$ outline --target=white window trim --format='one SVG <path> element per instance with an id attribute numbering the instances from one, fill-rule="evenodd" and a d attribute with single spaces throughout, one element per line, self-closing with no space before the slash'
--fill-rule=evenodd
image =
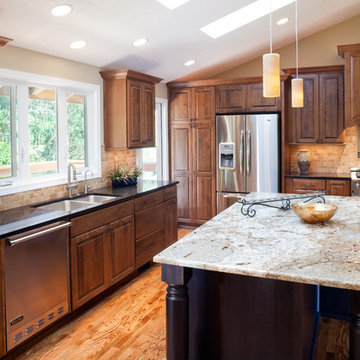
<path id="1" fill-rule="evenodd" d="M 156 102 L 162 104 L 161 122 L 162 126 L 161 130 L 162 146 L 162 151 L 161 155 L 162 157 L 161 161 L 162 165 L 162 179 L 160 180 L 169 180 L 169 154 L 168 131 L 168 100 L 163 98 L 156 98 Z"/>
<path id="2" fill-rule="evenodd" d="M 61 102 L 61 94 L 68 92 L 85 94 L 88 100 L 86 103 L 87 123 L 86 133 L 92 145 L 88 147 L 88 156 L 89 162 L 87 167 L 93 171 L 93 178 L 101 178 L 101 135 L 100 112 L 100 85 L 93 84 L 23 72 L 0 68 L 0 81 L 6 85 L 18 85 L 19 95 L 25 91 L 27 91 L 27 87 L 33 84 L 56 88 L 59 93 Z M 29 148 L 25 146 L 19 148 L 19 156 L 21 159 L 19 166 L 19 173 L 21 178 L 14 177 L 10 178 L 0 179 L 0 196 L 31 190 L 63 184 L 67 183 L 67 173 L 63 166 L 59 168 L 59 173 L 45 176 L 32 178 L 29 173 L 29 167 L 27 163 Z M 26 121 L 19 121 L 18 133 L 25 140 L 23 144 L 28 144 L 28 128 L 27 124 L 28 118 L 28 105 L 19 101 L 19 118 L 26 119 Z M 84 168 L 82 172 L 77 178 L 77 180 L 84 180 Z M 60 126 L 58 136 L 64 136 L 64 129 Z M 59 156 L 68 156 L 60 151 Z M 59 114 L 63 119 L 65 114 Z"/>

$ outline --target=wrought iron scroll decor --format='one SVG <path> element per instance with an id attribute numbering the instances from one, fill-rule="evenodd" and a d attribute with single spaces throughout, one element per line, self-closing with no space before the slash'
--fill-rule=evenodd
<path id="1" fill-rule="evenodd" d="M 238 203 L 242 204 L 241 209 L 241 213 L 246 216 L 253 217 L 256 215 L 256 211 L 253 207 L 258 205 L 273 208 L 284 210 L 291 210 L 291 203 L 295 200 L 302 200 L 302 202 L 308 202 L 314 200 L 319 203 L 325 203 L 325 199 L 324 196 L 328 193 L 321 191 L 319 192 L 306 194 L 296 195 L 289 195 L 282 197 L 262 199 L 250 200 L 237 198 Z"/>

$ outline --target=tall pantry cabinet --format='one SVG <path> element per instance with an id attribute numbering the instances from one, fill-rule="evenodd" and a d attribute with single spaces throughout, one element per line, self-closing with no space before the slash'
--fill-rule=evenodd
<path id="1" fill-rule="evenodd" d="M 171 152 L 171 180 L 179 181 L 178 190 L 178 224 L 198 226 L 216 215 L 215 170 L 215 86 L 183 87 L 169 84 L 169 117 Z"/>

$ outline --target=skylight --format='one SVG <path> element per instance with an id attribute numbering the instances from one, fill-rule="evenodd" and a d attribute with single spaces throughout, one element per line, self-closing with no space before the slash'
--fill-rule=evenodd
<path id="1" fill-rule="evenodd" d="M 158 0 L 158 2 L 159 2 L 166 7 L 171 10 L 172 10 L 184 4 L 191 0 Z"/>
<path id="2" fill-rule="evenodd" d="M 269 0 L 258 0 L 250 4 L 203 27 L 201 29 L 204 33 L 211 37 L 215 39 L 241 27 L 269 14 L 270 12 L 270 4 Z M 296 1 L 294 0 L 271 0 L 271 11 L 273 12 Z"/>

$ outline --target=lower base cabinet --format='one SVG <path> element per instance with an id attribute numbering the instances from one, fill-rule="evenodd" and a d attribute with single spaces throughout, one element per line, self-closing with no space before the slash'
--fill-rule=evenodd
<path id="1" fill-rule="evenodd" d="M 134 216 L 131 215 L 78 236 L 71 239 L 71 261 L 72 307 L 75 309 L 82 305 L 114 284 L 135 270 L 134 231 Z"/>
<path id="2" fill-rule="evenodd" d="M 135 199 L 84 215 L 72 219 L 70 246 L 71 270 L 72 310 L 76 309 L 118 282 L 149 261 L 166 247 L 177 241 L 177 213 L 176 184 L 165 189 L 141 196 Z"/>
<path id="3" fill-rule="evenodd" d="M 166 201 L 164 204 L 165 224 L 164 222 L 165 230 L 165 238 L 164 240 L 165 244 L 165 248 L 177 241 L 177 213 L 178 208 L 177 207 L 177 200 L 178 199 L 174 198 L 173 199 Z"/>
<path id="4" fill-rule="evenodd" d="M 328 195 L 341 196 L 351 196 L 351 191 L 350 180 L 334 180 L 322 179 L 294 178 L 286 177 L 286 193 L 296 193 L 294 194 L 308 193 L 320 191 L 328 191 Z"/>

